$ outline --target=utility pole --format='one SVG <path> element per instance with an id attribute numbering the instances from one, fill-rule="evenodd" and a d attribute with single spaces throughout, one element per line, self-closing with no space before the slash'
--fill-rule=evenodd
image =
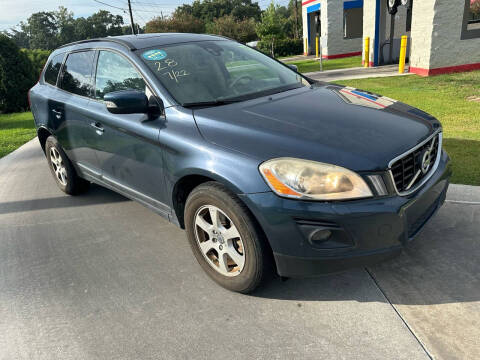
<path id="1" fill-rule="evenodd" d="M 294 12 L 295 16 L 295 38 L 297 38 L 299 37 L 298 28 L 298 15 L 297 0 L 294 0 L 295 8 Z"/>
<path id="2" fill-rule="evenodd" d="M 128 5 L 130 17 L 131 22 L 131 26 L 132 34 L 135 35 L 136 35 L 134 23 L 133 18 L 131 5 L 131 1 L 129 0 L 128 1 Z"/>

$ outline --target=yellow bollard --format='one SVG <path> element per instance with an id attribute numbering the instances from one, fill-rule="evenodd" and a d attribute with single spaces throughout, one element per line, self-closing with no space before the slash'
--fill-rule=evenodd
<path id="1" fill-rule="evenodd" d="M 319 38 L 320 37 L 316 36 L 316 58 L 320 57 L 319 56 Z"/>
<path id="2" fill-rule="evenodd" d="M 365 37 L 364 54 L 364 66 L 365 68 L 369 67 L 369 61 L 370 57 L 369 55 L 370 43 L 370 39 L 369 37 Z"/>
<path id="3" fill-rule="evenodd" d="M 308 38 L 305 38 L 305 50 L 304 55 L 308 55 Z"/>
<path id="4" fill-rule="evenodd" d="M 399 73 L 402 74 L 404 73 L 405 67 L 406 56 L 407 44 L 408 39 L 405 35 L 401 37 L 400 60 L 399 58 Z"/>

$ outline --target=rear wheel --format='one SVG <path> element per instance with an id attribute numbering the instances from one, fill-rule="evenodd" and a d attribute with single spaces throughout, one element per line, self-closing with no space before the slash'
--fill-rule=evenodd
<path id="1" fill-rule="evenodd" d="M 208 275 L 220 285 L 230 290 L 245 293 L 250 292 L 257 288 L 266 277 L 272 273 L 270 255 L 263 235 L 245 205 L 233 194 L 221 185 L 215 182 L 209 182 L 196 187 L 188 197 L 185 209 L 185 223 L 188 239 L 197 260 Z"/>
<path id="2" fill-rule="evenodd" d="M 53 136 L 49 136 L 46 141 L 45 146 L 45 150 L 50 169 L 55 180 L 59 188 L 67 194 L 74 195 L 83 192 L 88 186 L 88 182 L 78 176 L 73 166 L 58 142 Z"/>

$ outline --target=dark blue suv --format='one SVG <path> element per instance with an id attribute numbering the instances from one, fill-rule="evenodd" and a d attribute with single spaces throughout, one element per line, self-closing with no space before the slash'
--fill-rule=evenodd
<path id="1" fill-rule="evenodd" d="M 397 254 L 420 230 L 444 201 L 451 173 L 448 156 L 442 149 L 442 127 L 437 120 L 424 112 L 389 98 L 352 88 L 312 81 L 285 65 L 237 42 L 217 36 L 189 34 L 147 34 L 89 40 L 65 45 L 52 53 L 38 83 L 30 91 L 31 104 L 41 144 L 56 182 L 68 194 L 79 194 L 91 182 L 107 187 L 141 203 L 186 230 L 194 255 L 207 274 L 224 287 L 241 292 L 250 292 L 274 270 L 283 277 L 316 275 L 373 263 Z"/>

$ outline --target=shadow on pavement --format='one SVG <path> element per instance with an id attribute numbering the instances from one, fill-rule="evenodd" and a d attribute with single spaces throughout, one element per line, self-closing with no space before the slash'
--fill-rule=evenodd
<path id="1" fill-rule="evenodd" d="M 29 211 L 57 208 L 75 207 L 118 202 L 131 201 L 121 195 L 107 189 L 94 184 L 91 185 L 88 191 L 78 196 L 71 196 L 64 194 L 59 190 L 58 193 L 63 195 L 55 197 L 49 197 L 37 199 L 22 200 L 7 202 L 0 202 L 0 214 L 4 214 Z"/>

